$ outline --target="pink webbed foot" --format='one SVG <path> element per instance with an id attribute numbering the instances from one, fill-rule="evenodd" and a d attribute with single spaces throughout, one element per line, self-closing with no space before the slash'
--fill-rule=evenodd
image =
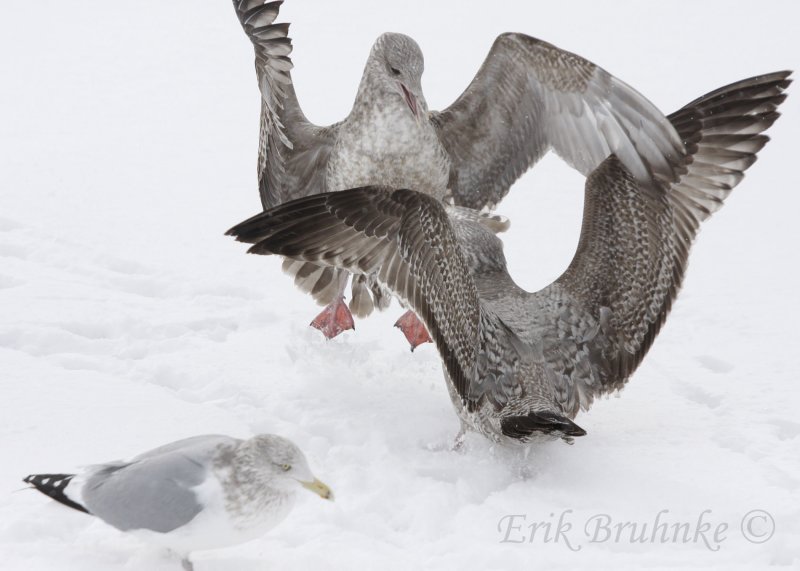
<path id="1" fill-rule="evenodd" d="M 330 304 L 311 322 L 311 326 L 321 331 L 327 339 L 332 339 L 344 331 L 354 329 L 354 323 L 352 315 L 348 307 L 344 302 L 344 298 L 342 297 Z"/>
<path id="2" fill-rule="evenodd" d="M 418 346 L 424 343 L 433 342 L 424 325 L 413 312 L 409 310 L 400 317 L 394 325 L 401 330 L 410 344 L 412 352 Z"/>

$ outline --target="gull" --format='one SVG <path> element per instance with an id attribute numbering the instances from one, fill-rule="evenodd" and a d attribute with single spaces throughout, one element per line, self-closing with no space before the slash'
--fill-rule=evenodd
<path id="1" fill-rule="evenodd" d="M 194 568 L 188 556 L 192 551 L 220 548 L 255 539 L 282 521 L 292 509 L 297 489 L 305 488 L 325 499 L 333 499 L 331 490 L 312 475 L 302 451 L 290 441 L 277 435 L 263 434 L 244 440 L 221 435 L 201 435 L 173 442 L 137 456 L 129 461 L 118 461 L 92 466 L 78 474 L 39 474 L 26 476 L 24 482 L 66 506 L 97 517 L 113 527 L 169 549 L 181 555 L 183 570 L 190 571 Z"/>
<path id="2" fill-rule="evenodd" d="M 427 327 L 441 356 L 448 390 L 462 425 L 460 437 L 469 429 L 504 445 L 559 437 L 569 442 L 587 432 L 572 420 L 597 397 L 621 389 L 641 362 L 661 328 L 681 286 L 691 245 L 702 222 L 718 210 L 769 139 L 763 133 L 778 117 L 777 107 L 783 102 L 790 72 L 776 72 L 740 81 L 706 94 L 668 117 L 685 145 L 684 172 L 675 183 L 640 180 L 614 152 L 586 178 L 582 234 L 571 264 L 555 282 L 535 293 L 521 289 L 508 273 L 500 239 L 479 218 L 451 209 L 434 197 L 414 190 L 370 187 L 307 196 L 270 209 L 230 229 L 237 240 L 252 244 L 251 253 L 280 255 L 296 260 L 372 276 L 409 305 Z"/>
<path id="3" fill-rule="evenodd" d="M 352 109 L 344 120 L 329 126 L 317 126 L 304 117 L 290 77 L 292 45 L 286 23 L 274 23 L 282 1 L 234 0 L 233 4 L 242 27 L 255 48 L 255 65 L 261 97 L 261 111 L 257 171 L 263 209 L 312 194 L 375 185 L 412 189 L 455 205 L 477 209 L 491 209 L 506 195 L 512 184 L 550 149 L 586 176 L 613 152 L 636 180 L 674 183 L 685 170 L 685 147 L 669 120 L 641 94 L 590 61 L 538 39 L 517 32 L 498 36 L 472 82 L 455 102 L 441 112 L 429 111 L 421 86 L 425 59 L 415 40 L 400 33 L 383 33 L 371 48 Z M 364 318 L 376 307 L 383 310 L 391 299 L 371 275 L 354 275 L 350 308 L 343 303 L 348 271 L 301 260 L 284 260 L 284 270 L 294 277 L 296 285 L 327 307 L 311 323 L 329 338 L 354 327 L 352 314 Z M 430 337 L 413 313 L 407 312 L 397 323 L 413 347 Z"/>

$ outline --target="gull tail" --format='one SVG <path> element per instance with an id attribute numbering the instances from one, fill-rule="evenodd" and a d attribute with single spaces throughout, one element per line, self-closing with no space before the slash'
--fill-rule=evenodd
<path id="1" fill-rule="evenodd" d="M 28 476 L 22 480 L 49 497 L 73 509 L 89 514 L 91 513 L 82 505 L 69 498 L 65 493 L 66 488 L 75 476 L 75 474 L 37 474 Z"/>
<path id="2" fill-rule="evenodd" d="M 571 445 L 574 438 L 586 435 L 586 431 L 569 419 L 561 415 L 547 411 L 536 412 L 532 411 L 525 415 L 508 416 L 501 419 L 501 430 L 504 435 L 522 442 L 526 442 L 538 434 L 558 436 Z"/>

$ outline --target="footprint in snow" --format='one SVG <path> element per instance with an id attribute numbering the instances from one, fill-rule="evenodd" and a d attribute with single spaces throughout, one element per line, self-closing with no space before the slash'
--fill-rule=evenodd
<path id="1" fill-rule="evenodd" d="M 0 231 L 9 231 L 17 229 L 23 227 L 20 223 L 8 218 L 0 217 Z"/>
<path id="2" fill-rule="evenodd" d="M 23 281 L 8 275 L 0 274 L 0 289 L 6 289 L 18 286 L 24 283 Z"/>
<path id="3" fill-rule="evenodd" d="M 778 430 L 778 437 L 782 440 L 788 440 L 796 438 L 800 433 L 800 424 L 786 420 L 780 419 L 772 419 L 771 422 Z"/>
<path id="4" fill-rule="evenodd" d="M 703 367 L 715 373 L 723 374 L 731 372 L 734 368 L 734 365 L 725 361 L 709 355 L 697 355 L 695 358 Z"/>
<path id="5" fill-rule="evenodd" d="M 691 401 L 715 410 L 717 408 L 722 404 L 723 396 L 712 394 L 698 386 L 687 382 L 682 382 L 678 392 L 685 398 Z"/>

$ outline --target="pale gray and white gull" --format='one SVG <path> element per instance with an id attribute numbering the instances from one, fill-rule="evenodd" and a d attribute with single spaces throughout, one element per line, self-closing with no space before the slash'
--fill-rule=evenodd
<path id="1" fill-rule="evenodd" d="M 550 149 L 587 176 L 612 153 L 637 180 L 667 184 L 676 182 L 684 169 L 685 149 L 673 126 L 655 106 L 634 89 L 586 59 L 519 32 L 499 35 L 472 82 L 455 102 L 442 112 L 429 111 L 421 85 L 424 62 L 422 51 L 412 38 L 398 33 L 383 33 L 372 46 L 352 109 L 344 121 L 323 127 L 311 123 L 301 110 L 290 75 L 292 46 L 286 23 L 275 24 L 281 1 L 233 0 L 237 15 L 255 50 L 255 66 L 262 100 L 257 172 L 262 203 L 265 209 L 311 194 L 370 185 L 409 188 L 455 205 L 489 210 L 505 196 L 512 184 Z M 299 287 L 328 307 L 311 323 L 330 338 L 354 326 L 351 312 L 362 318 L 390 301 L 372 275 L 355 275 L 349 311 L 343 297 L 349 272 L 300 260 L 285 260 L 284 267 Z M 407 313 L 398 324 L 412 344 L 428 336 L 413 315 Z"/>
<path id="2" fill-rule="evenodd" d="M 304 197 L 267 210 L 228 231 L 240 241 L 253 244 L 249 253 L 278 254 L 296 260 L 373 276 L 413 309 L 430 332 L 440 354 L 450 395 L 464 430 L 472 430 L 505 444 L 557 437 L 570 441 L 586 432 L 572 421 L 599 396 L 621 389 L 643 359 L 665 321 L 682 282 L 691 245 L 702 222 L 720 207 L 769 139 L 762 133 L 780 116 L 776 109 L 785 98 L 790 72 L 777 72 L 747 79 L 713 91 L 668 116 L 685 146 L 682 173 L 676 182 L 640 180 L 617 154 L 612 154 L 587 176 L 582 227 L 578 248 L 569 267 L 556 281 L 534 294 L 521 289 L 508 274 L 500 239 L 466 209 L 454 210 L 426 193 L 382 187 L 369 187 Z"/>
<path id="3" fill-rule="evenodd" d="M 183 568 L 188 571 L 194 568 L 188 557 L 193 551 L 221 548 L 255 539 L 282 521 L 294 506 L 296 490 L 305 488 L 326 499 L 332 499 L 332 491 L 312 474 L 302 451 L 290 441 L 277 435 L 263 434 L 245 440 L 219 435 L 203 435 L 180 440 L 139 455 L 129 461 L 118 461 L 92 466 L 77 474 L 40 474 L 27 476 L 24 481 L 62 504 L 97 517 L 113 527 L 170 549 L 181 557 Z"/>

